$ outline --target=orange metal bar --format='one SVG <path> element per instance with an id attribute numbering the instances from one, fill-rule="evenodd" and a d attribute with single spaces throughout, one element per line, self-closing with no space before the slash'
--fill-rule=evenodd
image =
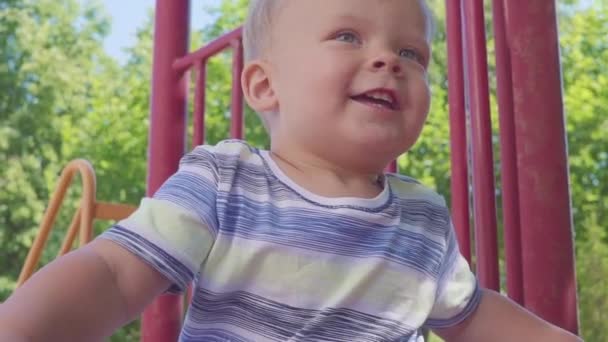
<path id="1" fill-rule="evenodd" d="M 92 240 L 92 225 L 94 219 L 113 220 L 119 220 L 125 218 L 134 212 L 136 207 L 128 205 L 103 202 L 96 202 L 96 182 L 94 169 L 88 161 L 80 159 L 71 162 L 65 167 L 60 176 L 57 187 L 50 200 L 48 208 L 43 217 L 40 228 L 21 271 L 18 282 L 19 287 L 34 273 L 55 221 L 59 210 L 64 200 L 67 191 L 76 173 L 81 173 L 83 192 L 80 207 L 76 210 L 57 256 L 66 255 L 72 248 L 77 235 L 81 236 L 79 240 L 80 247 Z"/>
<path id="2" fill-rule="evenodd" d="M 19 277 L 17 286 L 21 286 L 33 273 L 39 261 L 41 253 L 44 248 L 60 207 L 65 197 L 68 187 L 76 173 L 80 173 L 82 180 L 83 191 L 82 195 L 81 206 L 77 213 L 79 218 L 74 218 L 66 241 L 71 235 L 75 235 L 76 231 L 75 227 L 80 226 L 80 244 L 81 246 L 87 243 L 91 240 L 92 232 L 92 224 L 96 191 L 95 186 L 95 176 L 94 171 L 90 163 L 85 160 L 79 159 L 71 162 L 65 167 L 61 174 L 57 188 L 53 194 L 49 203 L 49 206 L 43 217 L 39 231 L 29 252 Z"/>
<path id="3" fill-rule="evenodd" d="M 57 257 L 67 254 L 72 248 L 74 241 L 79 230 L 82 214 L 81 208 L 78 208 L 76 212 L 73 217 L 72 221 L 69 227 L 68 232 L 65 237 Z"/>
<path id="4" fill-rule="evenodd" d="M 112 203 L 102 202 L 95 202 L 95 211 L 94 218 L 102 220 L 120 220 L 125 218 L 131 215 L 136 209 L 136 207 L 129 205 Z"/>
<path id="5" fill-rule="evenodd" d="M 120 220 L 127 217 L 135 211 L 136 207 L 128 205 L 102 202 L 95 202 L 95 208 L 94 219 L 107 220 Z M 81 220 L 81 215 L 82 211 L 79 207 L 73 217 L 73 218 L 61 248 L 57 256 L 61 256 L 67 254 L 72 248 Z"/>

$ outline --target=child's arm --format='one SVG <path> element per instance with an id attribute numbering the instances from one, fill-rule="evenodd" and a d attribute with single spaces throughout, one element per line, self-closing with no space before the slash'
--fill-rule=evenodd
<path id="1" fill-rule="evenodd" d="M 464 321 L 456 326 L 435 331 L 435 333 L 448 342 L 455 342 L 464 341 L 468 342 L 483 341 L 505 342 L 510 341 L 566 342 L 582 341 L 581 339 L 542 320 L 510 300 L 493 291 L 483 289 L 481 301 L 478 308 Z"/>
<path id="2" fill-rule="evenodd" d="M 5 341 L 4 337 L 11 336 L 11 341 L 101 341 L 103 337 L 111 335 L 113 331 L 136 317 L 154 297 L 161 293 L 169 287 L 169 281 L 158 272 L 137 257 L 116 244 L 107 240 L 99 239 L 78 250 L 56 260 L 38 272 L 20 288 L 4 303 L 0 305 L 0 337 Z"/>

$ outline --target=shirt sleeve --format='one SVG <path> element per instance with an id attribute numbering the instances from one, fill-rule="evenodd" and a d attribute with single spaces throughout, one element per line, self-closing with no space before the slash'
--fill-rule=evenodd
<path id="1" fill-rule="evenodd" d="M 473 313 L 478 306 L 481 298 L 481 292 L 477 280 L 465 258 L 460 254 L 453 226 L 450 222 L 448 231 L 446 235 L 446 251 L 444 256 L 444 260 L 440 267 L 438 285 L 435 302 L 427 320 L 425 326 L 432 329 L 453 327 L 463 321 Z"/>
<path id="2" fill-rule="evenodd" d="M 182 158 L 178 171 L 165 182 L 152 198 L 144 198 L 136 211 L 129 217 L 117 223 L 99 237 L 111 240 L 125 248 L 149 264 L 170 280 L 172 284 L 168 291 L 172 293 L 179 293 L 185 290 L 205 260 L 213 244 L 218 228 L 216 210 L 216 200 L 218 184 L 218 173 L 216 160 L 211 147 L 200 146 Z"/>

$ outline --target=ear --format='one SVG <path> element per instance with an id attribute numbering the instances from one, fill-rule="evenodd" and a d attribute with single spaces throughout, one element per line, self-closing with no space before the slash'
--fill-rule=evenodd
<path id="1" fill-rule="evenodd" d="M 272 112 L 278 110 L 278 100 L 275 92 L 272 86 L 271 78 L 270 67 L 266 62 L 260 61 L 252 61 L 244 66 L 243 72 L 241 76 L 241 85 L 245 99 L 252 109 L 259 113 Z"/>

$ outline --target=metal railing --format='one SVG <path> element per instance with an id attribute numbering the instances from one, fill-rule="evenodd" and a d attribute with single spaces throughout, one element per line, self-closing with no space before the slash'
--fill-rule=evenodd
<path id="1" fill-rule="evenodd" d="M 72 250 L 76 236 L 79 235 L 79 245 L 82 246 L 91 241 L 93 234 L 93 223 L 94 219 L 111 220 L 118 220 L 126 217 L 134 211 L 135 207 L 122 204 L 100 202 L 96 200 L 96 179 L 94 169 L 88 161 L 81 159 L 77 159 L 68 163 L 61 173 L 55 190 L 49 202 L 33 244 L 29 251 L 25 262 L 21 270 L 17 285 L 18 287 L 28 280 L 35 271 L 39 263 L 40 257 L 44 249 L 54 225 L 57 215 L 64 201 L 67 192 L 76 174 L 80 174 L 82 182 L 82 193 L 80 204 L 74 215 L 57 256 L 61 256 Z"/>
<path id="2" fill-rule="evenodd" d="M 578 330 L 572 227 L 569 199 L 567 157 L 560 75 L 559 50 L 555 2 L 533 2 L 522 0 L 492 0 L 492 19 L 495 41 L 497 92 L 499 124 L 501 181 L 498 188 L 502 201 L 507 293 L 512 299 L 539 314 L 544 318 L 573 332 Z M 500 290 L 495 176 L 489 95 L 487 43 L 483 0 L 446 0 L 452 178 L 452 215 L 462 253 L 471 262 L 473 254 L 477 277 L 483 287 Z M 470 233 L 471 217 L 474 223 L 474 234 Z M 471 244 L 471 234 L 476 242 Z"/>
<path id="3" fill-rule="evenodd" d="M 243 139 L 244 135 L 244 105 L 240 82 L 240 76 L 242 72 L 244 61 L 242 35 L 242 29 L 240 27 L 218 38 L 201 48 L 183 57 L 176 60 L 173 65 L 174 69 L 178 72 L 184 72 L 189 69 L 194 69 L 196 75 L 193 122 L 194 122 L 194 128 L 192 145 L 197 146 L 203 144 L 205 140 L 205 129 L 206 77 L 207 64 L 209 59 L 221 53 L 227 49 L 231 48 L 233 52 L 232 57 L 232 76 L 230 136 L 236 139 Z"/>

